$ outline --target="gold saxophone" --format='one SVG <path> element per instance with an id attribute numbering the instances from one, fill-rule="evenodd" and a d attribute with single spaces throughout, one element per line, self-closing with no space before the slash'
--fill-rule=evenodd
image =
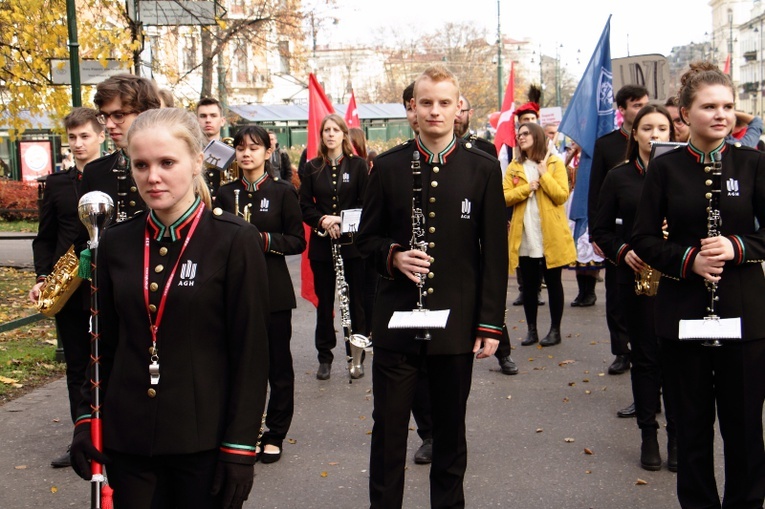
<path id="1" fill-rule="evenodd" d="M 657 294 L 661 276 L 661 272 L 647 265 L 641 270 L 641 271 L 635 274 L 635 293 L 638 295 L 654 296 Z"/>
<path id="2" fill-rule="evenodd" d="M 56 262 L 51 273 L 47 276 L 43 285 L 40 290 L 36 306 L 39 312 L 45 316 L 52 317 L 61 310 L 67 301 L 80 285 L 82 280 L 78 275 L 79 267 L 79 260 L 74 251 L 74 245 L 72 245 L 62 257 Z"/>

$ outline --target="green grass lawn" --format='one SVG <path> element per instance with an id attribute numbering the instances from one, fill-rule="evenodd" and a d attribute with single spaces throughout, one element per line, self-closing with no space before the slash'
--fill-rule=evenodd
<path id="1" fill-rule="evenodd" d="M 38 223 L 36 220 L 32 221 L 27 220 L 11 221 L 7 221 L 0 218 L 0 231 L 5 232 L 31 232 L 36 233 L 38 229 Z"/>

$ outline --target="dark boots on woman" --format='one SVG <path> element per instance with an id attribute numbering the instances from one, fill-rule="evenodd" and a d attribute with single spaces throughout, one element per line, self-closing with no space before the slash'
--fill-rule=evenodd
<path id="1" fill-rule="evenodd" d="M 556 345 L 561 343 L 561 336 L 559 328 L 551 327 L 549 332 L 540 342 L 541 347 L 547 347 Z"/>
<path id="2" fill-rule="evenodd" d="M 538 334 L 537 329 L 535 325 L 534 326 L 528 325 L 528 331 L 527 336 L 521 343 L 522 346 L 528 346 L 539 342 Z"/>
<path id="3" fill-rule="evenodd" d="M 668 455 L 667 468 L 672 472 L 677 472 L 678 468 L 678 464 L 677 453 L 678 455 L 677 446 L 677 441 L 676 437 L 670 436 L 668 439 L 668 443 L 667 447 L 668 451 Z"/>
<path id="4" fill-rule="evenodd" d="M 640 463 L 642 468 L 649 471 L 656 471 L 660 470 L 662 461 L 659 448 L 656 429 L 641 429 L 642 437 Z"/>

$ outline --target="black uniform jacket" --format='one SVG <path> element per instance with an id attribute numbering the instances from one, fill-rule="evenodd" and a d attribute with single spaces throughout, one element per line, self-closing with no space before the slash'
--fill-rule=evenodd
<path id="1" fill-rule="evenodd" d="M 594 221 L 597 210 L 599 193 L 607 172 L 626 160 L 626 152 L 629 133 L 621 129 L 618 129 L 597 139 L 595 144 L 590 174 L 588 200 L 588 218 L 590 222 Z"/>
<path id="2" fill-rule="evenodd" d="M 708 236 L 707 211 L 711 180 L 706 168 L 711 166 L 690 144 L 667 153 L 652 160 L 648 169 L 636 219 L 631 244 L 640 258 L 664 274 L 657 296 L 656 328 L 658 337 L 677 338 L 679 319 L 703 319 L 709 302 L 709 294 L 702 278 L 692 271 L 692 265 L 699 252 L 700 240 Z M 765 279 L 761 262 L 765 257 L 765 199 L 765 156 L 754 149 L 721 144 L 722 160 L 722 190 L 720 198 L 721 234 L 730 238 L 734 251 L 734 259 L 725 263 L 718 287 L 717 315 L 723 318 L 742 317 L 742 338 L 747 339 L 765 338 Z M 661 228 L 665 217 L 668 225 L 668 239 L 664 241 Z"/>
<path id="3" fill-rule="evenodd" d="M 425 307 L 432 310 L 451 309 L 446 328 L 431 330 L 432 340 L 426 346 L 428 354 L 462 354 L 471 352 L 476 336 L 500 339 L 504 321 L 507 281 L 507 252 L 505 208 L 499 164 L 497 160 L 465 141 L 456 139 L 442 154 L 432 154 L 416 140 L 411 140 L 380 155 L 376 160 L 365 199 L 358 244 L 363 255 L 372 257 L 375 267 L 381 275 L 373 315 L 372 328 L 375 346 L 401 352 L 419 353 L 423 343 L 414 339 L 414 330 L 388 329 L 388 321 L 395 310 L 413 310 L 417 303 L 417 286 L 392 266 L 392 255 L 399 250 L 409 250 L 412 233 L 412 155 L 415 150 L 421 153 L 422 183 L 422 206 L 425 217 L 427 252 L 433 259 L 425 287 Z"/>
<path id="4" fill-rule="evenodd" d="M 264 410 L 268 372 L 267 322 L 268 302 L 266 266 L 262 250 L 252 248 L 261 242 L 257 228 L 228 213 L 205 211 L 182 257 L 169 290 L 157 342 L 161 377 L 157 385 L 151 385 L 149 373 L 151 338 L 149 318 L 144 299 L 143 268 L 145 230 L 150 230 L 148 279 L 150 305 L 159 307 L 166 281 L 177 261 L 194 216 L 192 207 L 162 241 L 164 232 L 143 214 L 107 228 L 103 233 L 99 248 L 98 263 L 102 364 L 104 448 L 120 452 L 144 456 L 193 453 L 220 448 L 222 460 L 251 464 Z M 86 405 L 79 414 L 90 414 Z M 91 404 L 89 391 L 84 405 Z"/>
<path id="5" fill-rule="evenodd" d="M 262 238 L 269 279 L 269 297 L 270 311 L 281 311 L 296 308 L 296 299 L 291 278 L 284 256 L 300 254 L 305 250 L 306 242 L 297 192 L 292 183 L 265 174 L 255 182 L 249 183 L 244 178 L 220 187 L 215 204 L 227 212 L 235 213 L 235 190 L 239 190 L 239 210 L 244 211 L 245 207 L 250 204 L 250 220 L 259 230 Z"/>
<path id="6" fill-rule="evenodd" d="M 645 171 L 642 162 L 638 159 L 634 161 L 627 161 L 611 170 L 607 173 L 599 194 L 598 209 L 593 223 L 589 225 L 591 238 L 603 251 L 607 259 L 618 267 L 618 281 L 622 284 L 634 284 L 635 279 L 633 270 L 625 261 L 625 256 L 632 248 L 629 244 L 631 238 L 633 226 L 645 177 Z"/>
<path id="7" fill-rule="evenodd" d="M 78 204 L 81 193 L 81 182 L 79 178 L 79 172 L 73 167 L 67 171 L 53 174 L 47 176 L 40 217 L 38 232 L 32 244 L 33 250 L 35 271 L 38 276 L 44 276 L 50 274 L 55 263 L 68 249 L 71 245 L 75 244 L 75 253 L 78 254 L 87 247 L 88 233 L 78 216 Z"/>
<path id="8" fill-rule="evenodd" d="M 479 137 L 475 134 L 469 134 L 465 136 L 465 141 L 474 145 L 479 149 L 492 156 L 496 158 L 498 153 L 494 144 L 488 141 L 483 138 Z"/>
<path id="9" fill-rule="evenodd" d="M 365 161 L 360 157 L 352 155 L 341 157 L 338 165 L 320 158 L 314 158 L 306 164 L 300 187 L 300 203 L 304 222 L 312 229 L 308 251 L 308 259 L 327 262 L 332 260 L 330 236 L 320 237 L 317 233 L 317 229 L 323 231 L 318 224 L 324 215 L 340 215 L 341 210 L 361 208 L 368 177 L 368 168 Z M 358 258 L 360 256 L 355 243 L 348 243 L 342 247 L 342 256 L 346 259 Z M 350 240 L 344 235 L 340 242 L 346 243 Z"/>
<path id="10" fill-rule="evenodd" d="M 145 203 L 138 193 L 137 187 L 128 168 L 127 180 L 124 185 L 126 194 L 123 200 L 125 210 L 118 210 L 120 200 L 118 195 L 119 189 L 117 174 L 114 170 L 117 166 L 120 155 L 120 150 L 102 157 L 86 165 L 83 172 L 82 189 L 83 194 L 92 191 L 101 191 L 106 193 L 114 200 L 115 214 L 124 212 L 127 219 L 146 209 Z"/>

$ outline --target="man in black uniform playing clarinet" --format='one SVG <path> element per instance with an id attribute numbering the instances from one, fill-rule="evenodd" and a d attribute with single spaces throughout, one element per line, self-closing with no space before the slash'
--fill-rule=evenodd
<path id="1" fill-rule="evenodd" d="M 373 259 L 380 278 L 372 324 L 374 341 L 373 384 L 374 404 L 370 467 L 370 508 L 393 508 L 402 506 L 409 415 L 420 366 L 427 365 L 433 420 L 433 461 L 431 467 L 431 508 L 464 507 L 463 479 L 467 461 L 465 414 L 471 384 L 473 357 L 483 358 L 494 355 L 502 333 L 507 285 L 507 251 L 505 209 L 498 161 L 454 136 L 454 120 L 459 108 L 459 88 L 455 76 L 442 65 L 429 68 L 415 81 L 413 104 L 420 131 L 418 137 L 378 156 L 367 190 L 358 241 L 360 251 Z M 388 328 L 388 323 L 394 311 L 410 311 L 417 307 L 419 274 L 424 274 L 425 307 L 432 310 L 451 310 L 444 329 L 430 329 L 431 340 L 416 340 L 417 330 Z M 411 247 L 413 226 L 413 154 L 416 150 L 421 161 L 421 199 L 427 252 Z"/>
<path id="2" fill-rule="evenodd" d="M 160 108 L 161 102 L 155 84 L 148 79 L 127 74 L 117 74 L 98 84 L 93 102 L 98 110 L 97 120 L 106 128 L 110 137 L 118 150 L 89 164 L 83 175 L 83 194 L 92 191 L 101 191 L 107 193 L 112 199 L 115 205 L 116 222 L 120 222 L 144 210 L 145 205 L 139 194 L 130 172 L 129 160 L 125 152 L 127 145 L 127 133 L 135 118 L 143 111 Z"/>

